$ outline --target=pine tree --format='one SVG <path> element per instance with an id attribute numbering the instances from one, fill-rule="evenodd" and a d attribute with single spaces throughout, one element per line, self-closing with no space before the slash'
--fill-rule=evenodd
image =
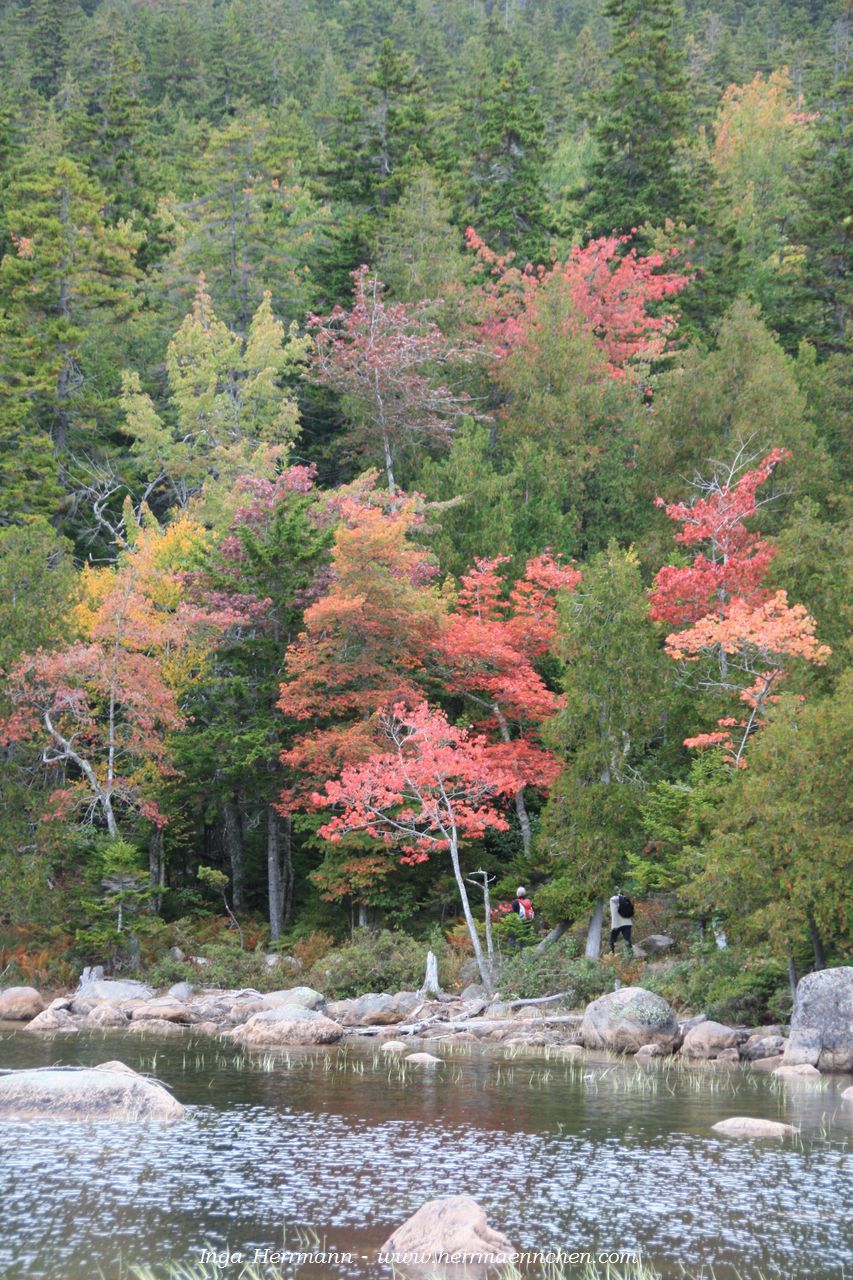
<path id="1" fill-rule="evenodd" d="M 19 424 L 29 417 L 33 428 L 32 444 L 43 460 L 42 440 L 49 435 L 61 462 L 76 433 L 90 427 L 109 407 L 109 396 L 118 389 L 93 377 L 97 365 L 93 337 L 132 314 L 137 273 L 133 260 L 139 238 L 125 226 L 107 227 L 102 217 L 105 195 L 78 165 L 63 153 L 56 128 L 50 122 L 42 136 L 21 155 L 6 188 L 7 226 L 16 251 L 0 261 L 0 286 L 14 339 L 3 355 L 3 378 L 10 393 L 5 418 Z"/>
<path id="2" fill-rule="evenodd" d="M 676 13 L 675 0 L 606 0 L 603 12 L 613 20 L 612 58 L 614 65 L 611 83 L 603 98 L 600 115 L 593 128 L 600 152 L 592 168 L 584 211 L 591 235 L 605 234 L 615 229 L 624 233 L 647 222 L 660 226 L 666 217 L 682 216 L 689 199 L 676 169 L 676 143 L 685 127 L 687 117 L 685 76 L 682 59 L 673 46 L 672 37 Z"/>
<path id="3" fill-rule="evenodd" d="M 541 108 L 519 61 L 514 58 L 507 62 L 498 76 L 486 86 L 478 152 L 473 162 L 470 219 L 483 239 L 497 250 L 514 252 L 521 262 L 542 260 L 547 253 L 549 224 L 544 187 L 545 131 Z"/>
<path id="4" fill-rule="evenodd" d="M 32 69 L 31 85 L 45 97 L 50 98 L 58 91 L 62 80 L 75 23 L 83 15 L 75 0 L 30 0 L 25 20 L 28 32 L 29 51 Z"/>

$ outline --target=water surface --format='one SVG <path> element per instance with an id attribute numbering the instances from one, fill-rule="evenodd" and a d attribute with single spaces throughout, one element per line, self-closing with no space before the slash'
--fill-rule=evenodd
<path id="1" fill-rule="evenodd" d="M 296 1245 L 308 1236 L 358 1256 L 353 1265 L 318 1272 L 363 1280 L 385 1274 L 372 1259 L 376 1249 L 424 1200 L 447 1194 L 472 1194 L 519 1249 L 638 1250 L 657 1263 L 667 1280 L 689 1272 L 722 1280 L 841 1280 L 852 1275 L 850 1108 L 840 1098 L 849 1077 L 790 1087 L 748 1070 L 675 1070 L 605 1059 L 571 1059 L 457 1049 L 440 1068 L 399 1071 L 368 1045 L 326 1051 L 244 1052 L 226 1041 L 91 1034 L 44 1040 L 18 1030 L 0 1034 L 0 1067 L 98 1063 L 115 1058 L 160 1078 L 191 1111 L 187 1119 L 172 1125 L 91 1125 L 38 1122 L 6 1123 L 0 1130 L 0 1275 L 5 1280 L 115 1280 L 132 1264 L 196 1261 L 205 1246 L 245 1251 Z M 786 1120 L 801 1127 L 799 1139 L 782 1143 L 723 1139 L 709 1132 L 713 1121 L 738 1113 Z"/>

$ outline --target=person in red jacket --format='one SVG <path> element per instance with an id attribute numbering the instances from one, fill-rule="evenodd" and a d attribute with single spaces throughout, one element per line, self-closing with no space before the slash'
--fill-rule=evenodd
<path id="1" fill-rule="evenodd" d="M 513 904 L 513 910 L 522 920 L 531 921 L 534 919 L 534 910 L 526 891 L 525 887 L 519 886 L 516 894 L 516 898 Z"/>

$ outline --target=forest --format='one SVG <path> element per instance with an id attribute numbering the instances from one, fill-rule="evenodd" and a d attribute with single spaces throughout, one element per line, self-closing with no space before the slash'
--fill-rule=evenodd
<path id="1" fill-rule="evenodd" d="M 489 873 L 494 930 L 521 997 L 563 988 L 567 971 L 593 996 L 614 980 L 599 952 L 603 902 L 624 886 L 646 931 L 673 935 L 680 958 L 654 979 L 667 999 L 741 1018 L 786 1017 L 798 976 L 850 960 L 849 647 L 850 3 L 846 0 L 91 0 L 5 0 L 0 37 L 0 977 L 42 986 L 69 984 L 84 964 L 174 983 L 201 961 L 219 981 L 262 987 L 278 954 L 333 996 L 418 984 L 428 945 L 451 980 L 474 962 L 488 990 L 480 869 Z M 547 950 L 525 947 L 506 905 L 526 885 Z"/>

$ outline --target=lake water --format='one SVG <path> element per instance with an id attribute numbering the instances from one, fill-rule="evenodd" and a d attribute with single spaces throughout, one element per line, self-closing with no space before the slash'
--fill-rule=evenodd
<path id="1" fill-rule="evenodd" d="M 850 1233 L 852 1107 L 840 1098 L 850 1077 L 789 1086 L 743 1069 L 668 1069 L 634 1062 L 457 1049 L 440 1068 L 399 1070 L 368 1045 L 341 1049 L 248 1054 L 219 1039 L 87 1035 L 43 1040 L 26 1032 L 0 1032 L 0 1066 L 91 1065 L 115 1058 L 161 1079 L 190 1110 L 188 1119 L 166 1126 L 13 1122 L 0 1126 L 0 1276 L 5 1280 L 117 1280 L 133 1265 L 197 1260 L 204 1246 L 244 1251 L 297 1246 L 309 1236 L 357 1257 L 351 1266 L 314 1268 L 312 1276 L 374 1277 L 388 1274 L 371 1259 L 386 1237 L 428 1198 L 470 1193 L 517 1248 L 590 1251 L 638 1249 L 671 1280 L 685 1272 L 722 1280 L 840 1280 L 853 1274 L 853 1240 Z M 737 1114 L 783 1119 L 802 1129 L 796 1141 L 723 1140 L 709 1131 L 714 1120 Z"/>

